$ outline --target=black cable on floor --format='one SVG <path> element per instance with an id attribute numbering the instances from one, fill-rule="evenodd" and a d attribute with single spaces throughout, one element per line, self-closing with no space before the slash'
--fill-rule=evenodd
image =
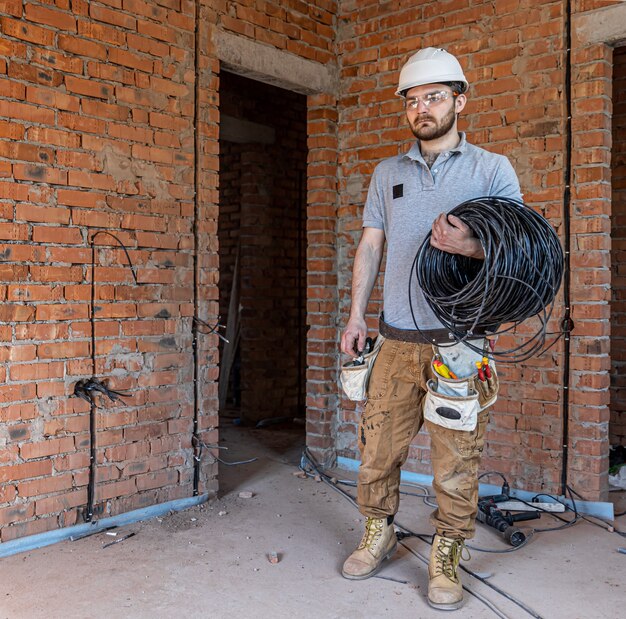
<path id="1" fill-rule="evenodd" d="M 477 599 L 484 604 L 491 610 L 501 619 L 508 619 L 508 617 L 492 602 L 482 595 L 466 586 L 462 584 L 462 588 Z M 409 552 L 415 556 L 426 565 L 429 565 L 429 560 L 411 547 L 399 540 L 399 544 L 405 548 Z M 407 534 L 408 538 L 412 536 L 411 534 Z"/>
<path id="2" fill-rule="evenodd" d="M 304 463 L 306 462 L 320 479 L 350 502 L 354 507 L 358 508 L 356 501 L 351 495 L 331 482 L 332 477 L 322 470 L 307 447 L 302 454 L 302 461 L 300 467 L 306 474 Z M 490 588 L 515 604 L 536 619 L 544 619 L 541 615 L 537 614 L 534 610 L 502 589 L 489 582 L 478 574 L 467 568 L 461 565 L 460 567 L 466 572 Z M 485 604 L 500 617 L 503 616 L 502 612 L 494 605 L 479 594 L 464 587 L 468 592 Z M 417 537 L 429 544 L 433 543 L 428 539 L 433 536 L 415 533 L 406 528 L 396 521 L 393 522 L 396 526 L 406 532 L 411 536 Z M 404 544 L 401 544 L 415 555 L 417 553 Z"/>
<path id="3" fill-rule="evenodd" d="M 623 537 L 626 537 L 626 532 L 623 532 L 615 528 L 613 524 L 599 517 L 595 516 L 581 516 L 581 518 L 593 525 L 602 528 L 610 533 L 614 533 Z M 577 492 L 568 486 L 568 490 L 569 490 L 571 499 L 573 502 L 573 498 L 571 495 L 574 494 L 580 498 L 584 500 L 582 496 Z M 589 519 L 590 517 L 595 518 L 607 526 L 603 526 Z M 620 515 L 615 513 L 614 517 L 618 517 Z"/>

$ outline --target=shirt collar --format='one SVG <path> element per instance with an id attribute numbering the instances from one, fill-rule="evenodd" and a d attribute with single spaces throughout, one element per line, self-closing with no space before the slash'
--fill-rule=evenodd
<path id="1" fill-rule="evenodd" d="M 454 148 L 449 151 L 452 153 L 456 152 L 461 153 L 465 152 L 467 146 L 466 133 L 464 132 L 459 132 L 460 137 L 460 141 L 458 145 Z"/>
<path id="2" fill-rule="evenodd" d="M 408 151 L 403 156 L 410 159 L 419 161 L 424 162 L 421 152 L 419 144 L 419 140 L 416 140 Z M 467 146 L 466 132 L 459 132 L 460 137 L 460 141 L 458 145 L 454 148 L 449 151 L 451 153 L 458 153 L 462 154 L 466 150 Z"/>

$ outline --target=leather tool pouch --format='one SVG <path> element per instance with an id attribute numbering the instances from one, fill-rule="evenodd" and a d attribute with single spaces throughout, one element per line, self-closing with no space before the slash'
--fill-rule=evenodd
<path id="1" fill-rule="evenodd" d="M 432 379 L 427 382 L 428 391 L 425 397 L 424 406 L 424 417 L 433 423 L 453 430 L 472 431 L 476 428 L 479 413 L 496 402 L 499 385 L 494 361 L 490 361 L 491 378 L 480 380 L 474 361 L 481 359 L 477 353 L 461 343 L 451 347 L 441 347 L 433 346 L 435 353 L 457 377 L 456 379 L 446 378 L 437 373 L 433 363 L 432 368 Z M 486 340 L 471 340 L 472 345 L 485 348 L 488 344 Z"/>
<path id="2" fill-rule="evenodd" d="M 364 354 L 355 361 L 351 361 L 343 365 L 340 374 L 340 383 L 346 396 L 351 400 L 356 401 L 361 401 L 366 399 L 369 380 L 374 364 L 376 358 L 385 338 L 380 333 L 374 341 L 371 352 Z"/>

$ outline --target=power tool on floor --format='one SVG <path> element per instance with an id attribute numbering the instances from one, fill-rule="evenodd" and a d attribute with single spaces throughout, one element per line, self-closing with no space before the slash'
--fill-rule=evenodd
<path id="1" fill-rule="evenodd" d="M 519 546 L 526 541 L 526 532 L 513 524 L 521 521 L 532 520 L 540 517 L 540 513 L 537 511 L 512 515 L 509 511 L 504 512 L 498 508 L 498 504 L 506 502 L 510 500 L 508 483 L 505 482 L 499 495 L 491 495 L 479 497 L 478 504 L 477 520 L 498 530 L 506 541 L 510 544 L 515 547 Z"/>

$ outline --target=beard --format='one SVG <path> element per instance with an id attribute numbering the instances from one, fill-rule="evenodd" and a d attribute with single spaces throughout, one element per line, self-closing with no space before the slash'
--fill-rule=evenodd
<path id="1" fill-rule="evenodd" d="M 409 122 L 413 135 L 421 141 L 428 141 L 437 139 L 447 134 L 454 126 L 456 118 L 456 113 L 453 105 L 447 114 L 439 121 L 427 114 L 423 114 L 416 118 L 413 123 Z M 420 125 L 425 120 L 431 121 L 429 125 Z"/>

